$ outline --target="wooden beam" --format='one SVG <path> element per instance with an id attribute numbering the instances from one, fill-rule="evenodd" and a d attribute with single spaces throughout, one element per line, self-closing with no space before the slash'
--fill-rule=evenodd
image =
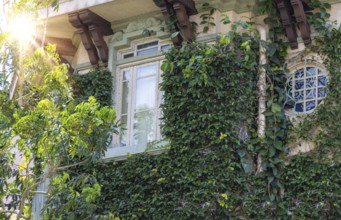
<path id="1" fill-rule="evenodd" d="M 93 12 L 87 9 L 79 11 L 79 17 L 83 24 L 87 25 L 94 43 L 95 43 L 99 53 L 100 59 L 103 63 L 107 63 L 109 58 L 108 56 L 109 52 L 108 47 L 103 37 L 105 36 L 112 35 L 113 33 L 110 22 L 109 22 Z"/>
<path id="2" fill-rule="evenodd" d="M 301 36 L 305 45 L 309 45 L 311 42 L 311 35 L 310 26 L 307 19 L 304 9 L 303 4 L 301 0 L 291 0 L 291 4 L 293 8 L 294 12 L 294 15 L 298 26 L 301 34 Z"/>
<path id="3" fill-rule="evenodd" d="M 98 65 L 99 59 L 99 58 L 96 47 L 93 42 L 91 38 L 90 32 L 88 26 L 82 23 L 81 18 L 80 20 L 79 14 L 78 12 L 74 12 L 69 14 L 69 22 L 77 29 L 77 33 L 80 35 L 82 43 L 87 51 L 91 65 Z"/>
<path id="4" fill-rule="evenodd" d="M 193 38 L 191 23 L 189 20 L 189 16 L 193 15 L 198 13 L 195 7 L 195 2 L 192 0 L 153 0 L 155 4 L 159 7 L 163 15 L 166 22 L 167 23 L 169 18 L 173 12 L 175 16 L 176 17 L 180 27 L 174 27 L 174 29 L 178 28 L 181 30 L 175 30 L 180 32 L 182 34 L 176 36 L 172 38 L 172 41 L 175 46 L 181 46 L 181 45 L 184 39 L 185 40 L 190 42 L 194 39 Z"/>

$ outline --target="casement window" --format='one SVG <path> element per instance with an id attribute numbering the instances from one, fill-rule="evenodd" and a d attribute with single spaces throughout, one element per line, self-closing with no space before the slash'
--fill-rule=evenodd
<path id="1" fill-rule="evenodd" d="M 327 88 L 326 88 L 328 80 L 328 76 L 326 72 L 323 68 L 313 65 L 304 65 L 304 66 L 297 68 L 293 71 L 291 76 L 289 80 L 290 80 L 290 87 L 289 94 L 294 102 L 293 111 L 297 113 L 309 113 L 313 111 L 318 105 L 322 103 L 327 94 Z"/>
<path id="2" fill-rule="evenodd" d="M 123 156 L 129 153 L 139 153 L 144 151 L 149 144 L 161 139 L 160 126 L 160 120 L 161 114 L 159 106 L 162 99 L 162 95 L 159 89 L 159 84 L 161 81 L 161 65 L 163 57 L 160 51 L 168 49 L 169 45 L 167 44 L 162 45 L 159 41 L 153 41 L 134 45 L 130 51 L 125 50 L 117 52 L 121 62 L 116 65 L 115 88 L 115 99 L 118 118 L 123 126 L 119 136 L 115 137 L 112 150 L 112 156 Z"/>
<path id="3" fill-rule="evenodd" d="M 119 146 L 122 147 L 132 146 L 138 148 L 144 149 L 147 145 L 147 144 L 160 138 L 159 129 L 159 108 L 161 97 L 159 90 L 160 74 L 160 60 L 147 63 L 134 65 L 130 67 L 120 69 L 118 73 L 119 81 L 118 89 L 120 90 L 119 95 L 120 103 L 120 119 L 124 128 L 119 139 Z"/>

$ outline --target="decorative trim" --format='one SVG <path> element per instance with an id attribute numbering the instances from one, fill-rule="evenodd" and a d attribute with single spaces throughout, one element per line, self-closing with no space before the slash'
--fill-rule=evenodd
<path id="1" fill-rule="evenodd" d="M 131 45 L 131 41 L 140 38 L 146 37 L 144 34 L 144 30 L 146 29 L 150 30 L 152 34 L 156 36 L 156 38 L 161 39 L 163 39 L 169 37 L 169 33 L 165 32 L 161 30 L 164 25 L 160 20 L 154 17 L 150 17 L 143 19 L 138 19 L 140 20 L 130 22 L 123 31 L 119 31 L 117 32 L 111 37 L 109 41 L 110 45 L 114 47 L 116 49 L 120 49 L 125 47 L 129 47 Z"/>

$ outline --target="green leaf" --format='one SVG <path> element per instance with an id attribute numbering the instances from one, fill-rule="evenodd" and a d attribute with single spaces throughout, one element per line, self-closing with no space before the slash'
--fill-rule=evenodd
<path id="1" fill-rule="evenodd" d="M 274 113 L 278 113 L 281 112 L 281 106 L 280 105 L 276 103 L 272 103 L 271 107 L 271 111 Z"/>

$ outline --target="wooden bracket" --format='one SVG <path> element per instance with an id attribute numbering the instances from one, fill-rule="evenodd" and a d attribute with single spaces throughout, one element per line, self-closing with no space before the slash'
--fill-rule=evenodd
<path id="1" fill-rule="evenodd" d="M 81 39 L 82 42 L 88 54 L 90 62 L 93 65 L 97 65 L 99 60 L 99 58 L 96 47 L 92 41 L 88 27 L 84 24 L 82 22 L 79 17 L 79 13 L 78 12 L 74 12 L 74 13 L 69 14 L 69 22 L 77 29 L 77 33 L 80 35 Z"/>
<path id="2" fill-rule="evenodd" d="M 306 17 L 302 1 L 300 0 L 291 0 L 291 4 L 293 8 L 294 12 L 294 15 L 300 31 L 301 32 L 301 36 L 305 45 L 307 45 L 311 43 L 311 33 L 309 24 Z"/>
<path id="3" fill-rule="evenodd" d="M 103 63 L 107 63 L 108 61 L 108 47 L 103 37 L 105 36 L 112 35 L 113 33 L 110 22 L 109 22 L 98 15 L 87 9 L 79 12 L 79 16 L 81 20 L 84 24 L 88 26 L 91 36 L 99 52 L 99 54 L 100 58 Z"/>
<path id="4" fill-rule="evenodd" d="M 99 61 L 102 61 L 103 63 L 107 63 L 109 58 L 108 51 L 108 47 L 103 37 L 113 34 L 110 22 L 109 22 L 93 12 L 87 9 L 77 12 L 69 14 L 69 20 L 72 25 L 77 29 L 77 33 L 80 33 L 81 40 L 84 46 L 87 51 L 90 61 L 91 65 L 98 65 Z"/>
<path id="5" fill-rule="evenodd" d="M 179 22 L 179 27 L 176 27 L 181 34 L 176 36 L 172 38 L 172 41 L 175 46 L 181 46 L 183 40 L 190 42 L 193 40 L 193 37 L 191 24 L 189 20 L 189 16 L 194 15 L 198 13 L 195 7 L 195 2 L 192 0 L 154 0 L 154 2 L 160 9 L 163 15 L 166 22 L 167 22 L 169 18 L 171 13 L 172 13 L 171 10 L 174 10 L 173 14 L 174 13 L 178 22 Z"/>
<path id="6" fill-rule="evenodd" d="M 279 9 L 280 15 L 282 21 L 282 25 L 284 26 L 287 37 L 289 41 L 290 47 L 293 49 L 297 49 L 298 47 L 297 35 L 296 28 L 293 21 L 291 14 L 292 14 L 292 9 L 289 0 L 276 0 L 277 4 L 277 8 Z"/>
<path id="7" fill-rule="evenodd" d="M 297 35 L 295 23 L 296 23 L 301 34 L 301 36 L 305 45 L 309 45 L 311 42 L 311 33 L 309 24 L 306 17 L 305 10 L 311 10 L 307 4 L 308 0 L 275 0 L 280 13 L 281 21 L 282 19 L 282 24 L 285 29 L 286 34 L 292 49 L 297 49 L 298 47 L 297 39 Z"/>

